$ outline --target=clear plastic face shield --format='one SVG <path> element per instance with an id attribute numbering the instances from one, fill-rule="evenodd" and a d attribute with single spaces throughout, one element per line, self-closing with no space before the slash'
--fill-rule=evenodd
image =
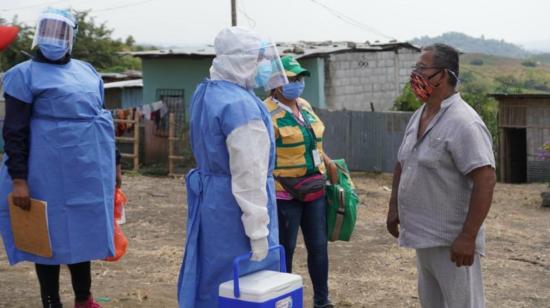
<path id="1" fill-rule="evenodd" d="M 51 45 L 60 47 L 71 51 L 73 46 L 73 39 L 75 34 L 76 26 L 74 19 L 68 11 L 53 9 L 49 9 L 39 17 L 31 49 L 39 45 Z"/>
<path id="2" fill-rule="evenodd" d="M 263 41 L 258 53 L 258 60 L 255 78 L 256 86 L 259 87 L 263 87 L 265 91 L 269 91 L 287 84 L 288 82 L 276 45 L 268 41 Z"/>

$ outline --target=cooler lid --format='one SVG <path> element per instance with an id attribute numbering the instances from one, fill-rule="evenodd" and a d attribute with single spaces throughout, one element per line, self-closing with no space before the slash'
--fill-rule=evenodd
<path id="1" fill-rule="evenodd" d="M 275 271 L 263 270 L 239 278 L 240 294 L 240 300 L 251 302 L 264 302 L 270 299 L 278 297 L 303 287 L 302 277 L 295 274 L 277 272 Z M 219 296 L 226 298 L 234 298 L 234 284 L 232 279 L 219 285 Z"/>

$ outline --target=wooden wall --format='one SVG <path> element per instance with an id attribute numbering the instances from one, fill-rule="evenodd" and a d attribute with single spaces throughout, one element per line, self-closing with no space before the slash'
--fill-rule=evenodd
<path id="1" fill-rule="evenodd" d="M 550 162 L 546 161 L 541 161 L 538 157 L 541 145 L 550 142 L 550 96 L 546 97 L 542 97 L 530 98 L 526 95 L 525 97 L 515 98 L 516 97 L 504 98 L 499 98 L 499 106 L 498 123 L 500 130 L 499 158 L 501 178 L 506 178 L 510 167 L 505 156 L 504 158 L 502 153 L 507 153 L 507 147 L 509 143 L 504 133 L 504 128 L 522 128 L 526 129 L 526 133 L 527 173 L 528 182 L 550 179 Z"/>

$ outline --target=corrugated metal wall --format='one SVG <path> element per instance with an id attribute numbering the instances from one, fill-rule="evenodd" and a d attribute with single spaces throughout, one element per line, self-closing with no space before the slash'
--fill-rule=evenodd
<path id="1" fill-rule="evenodd" d="M 397 153 L 403 137 L 406 126 L 413 113 L 407 112 L 369 112 L 347 111 L 330 111 L 316 108 L 316 112 L 325 124 L 324 147 L 328 155 L 334 159 L 339 158 L 345 158 L 351 170 L 360 171 L 393 172 L 397 158 Z"/>
<path id="2" fill-rule="evenodd" d="M 105 104 L 106 108 L 111 110 L 116 109 L 127 109 L 144 105 L 143 96 L 143 91 L 141 87 L 131 87 L 127 88 L 111 88 L 105 90 Z"/>
<path id="3" fill-rule="evenodd" d="M 143 96 L 143 91 L 141 87 L 138 87 L 134 88 L 127 88 L 123 89 L 121 98 L 122 100 L 122 109 L 126 109 L 135 107 L 139 107 L 143 105 L 144 105 Z"/>
<path id="4" fill-rule="evenodd" d="M 538 182 L 550 182 L 550 161 L 527 161 L 527 183 Z"/>

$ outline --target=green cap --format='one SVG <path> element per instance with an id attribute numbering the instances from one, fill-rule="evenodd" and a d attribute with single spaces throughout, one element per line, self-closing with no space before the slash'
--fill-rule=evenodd
<path id="1" fill-rule="evenodd" d="M 311 76 L 310 72 L 303 68 L 295 58 L 289 55 L 288 55 L 281 57 L 281 61 L 285 70 L 285 73 L 287 77 L 292 77 L 300 75 L 305 76 Z"/>

